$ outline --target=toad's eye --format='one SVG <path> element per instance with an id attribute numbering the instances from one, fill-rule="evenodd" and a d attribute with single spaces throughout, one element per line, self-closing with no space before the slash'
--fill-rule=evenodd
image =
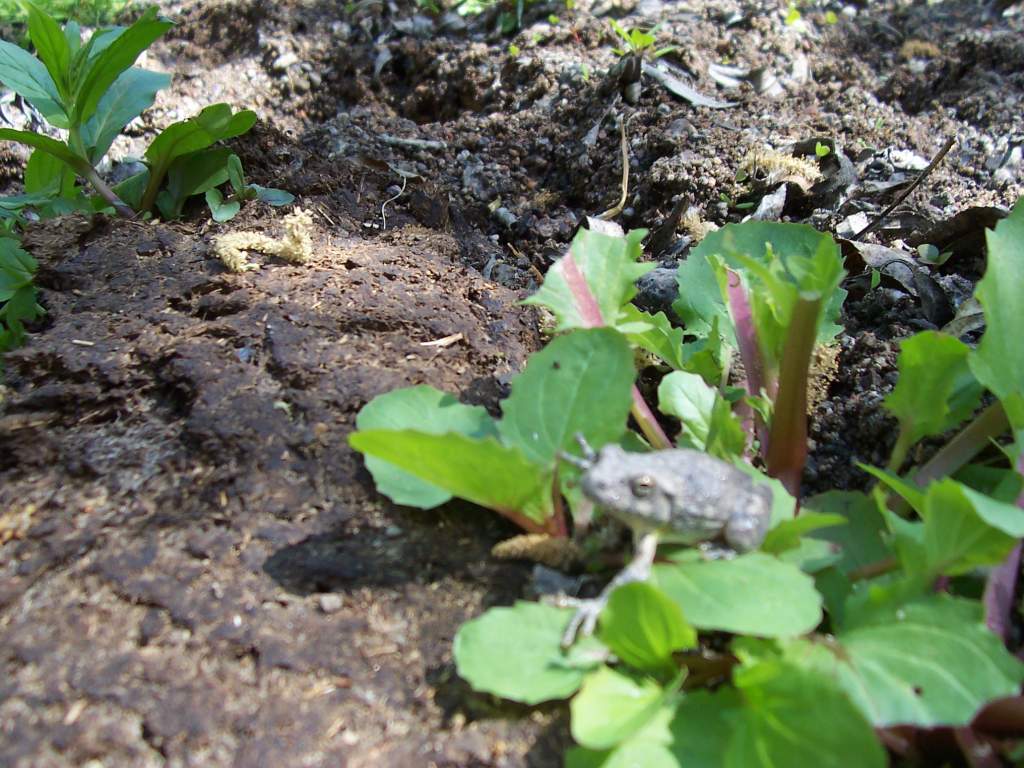
<path id="1" fill-rule="evenodd" d="M 635 497 L 642 498 L 650 496 L 654 490 L 655 484 L 653 478 L 648 475 L 640 475 L 630 480 L 630 488 L 632 493 Z"/>

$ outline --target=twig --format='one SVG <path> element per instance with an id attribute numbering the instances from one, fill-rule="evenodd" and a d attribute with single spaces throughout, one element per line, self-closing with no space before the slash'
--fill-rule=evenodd
<path id="1" fill-rule="evenodd" d="M 598 215 L 596 218 L 607 221 L 612 219 L 620 214 L 624 208 L 627 197 L 628 190 L 629 170 L 629 161 L 628 146 L 625 128 L 625 123 L 620 117 L 619 121 L 621 146 L 622 164 L 621 195 L 620 199 L 617 205 Z"/>
<path id="2" fill-rule="evenodd" d="M 850 239 L 855 240 L 875 230 L 893 210 L 905 200 L 920 186 L 923 181 L 938 165 L 956 142 L 956 136 L 949 138 L 944 146 L 935 156 L 929 164 L 906 190 L 890 205 L 870 223 L 853 235 Z"/>
<path id="3" fill-rule="evenodd" d="M 442 141 L 397 137 L 386 134 L 382 134 L 377 137 L 383 143 L 393 146 L 406 147 L 423 150 L 441 151 L 447 149 L 447 144 Z"/>

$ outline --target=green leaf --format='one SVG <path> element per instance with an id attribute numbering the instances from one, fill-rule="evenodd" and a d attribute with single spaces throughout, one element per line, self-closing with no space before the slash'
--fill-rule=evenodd
<path id="1" fill-rule="evenodd" d="M 924 544 L 927 566 L 931 574 L 961 574 L 980 566 L 997 564 L 1003 561 L 1020 537 L 1024 535 L 1024 511 L 1015 505 L 995 500 L 948 478 L 929 486 L 925 497 L 924 512 Z"/>
<path id="2" fill-rule="evenodd" d="M 51 125 L 60 128 L 68 128 L 69 119 L 64 107 L 57 87 L 43 63 L 20 47 L 7 41 L 0 41 L 0 82 L 23 97 L 36 108 Z"/>
<path id="3" fill-rule="evenodd" d="M 653 582 L 679 605 L 688 622 L 699 629 L 717 630 L 766 637 L 792 637 L 811 631 L 821 622 L 821 597 L 815 588 L 813 580 L 796 567 L 765 554 L 755 552 L 728 559 L 655 566 Z"/>
<path id="4" fill-rule="evenodd" d="M 922 514 L 925 496 L 924 492 L 921 488 L 906 480 L 894 473 L 868 465 L 857 463 L 859 468 L 879 479 L 881 483 L 893 490 L 918 514 Z"/>
<path id="5" fill-rule="evenodd" d="M 730 739 L 742 714 L 741 702 L 735 689 L 730 686 L 722 686 L 713 693 L 706 690 L 699 690 L 688 693 L 677 706 L 675 716 L 669 726 L 672 737 L 671 749 L 680 766 L 687 768 L 721 768 L 726 765 L 726 753 Z"/>
<path id="6" fill-rule="evenodd" d="M 620 660 L 638 669 L 653 672 L 662 672 L 673 669 L 672 656 L 673 651 L 696 646 L 697 633 L 686 621 L 678 605 L 649 583 L 635 582 L 615 589 L 601 615 L 600 626 L 600 639 Z"/>
<path id="7" fill-rule="evenodd" d="M 804 668 L 784 660 L 772 659 L 745 666 L 734 673 L 734 681 L 742 699 L 742 707 L 736 717 L 735 731 L 730 738 L 724 763 L 727 768 L 777 768 L 781 766 L 814 766 L 818 768 L 883 768 L 887 763 L 885 752 L 878 742 L 870 725 L 835 679 L 816 670 Z"/>
<path id="8" fill-rule="evenodd" d="M 986 273 L 976 287 L 975 296 L 985 310 L 986 330 L 977 348 L 970 357 L 970 365 L 978 380 L 1004 402 L 1015 394 L 1020 395 L 1024 390 L 1024 314 L 1020 308 L 1021 288 L 1024 284 L 1024 198 L 1020 198 L 1008 217 L 999 222 L 993 230 L 986 233 L 988 252 Z M 1007 409 L 1011 422 L 1020 429 L 1017 415 Z"/>
<path id="9" fill-rule="evenodd" d="M 838 681 L 875 726 L 914 725 L 923 727 L 967 725 L 988 700 L 1017 694 L 1024 676 L 1024 665 L 1006 650 L 1001 641 L 984 626 L 982 606 L 976 601 L 939 594 L 883 611 L 876 611 L 865 620 L 838 633 L 839 647 L 798 645 L 803 663 L 824 666 Z"/>
<path id="10" fill-rule="evenodd" d="M 26 0 L 20 0 L 21 6 L 27 11 L 29 32 L 33 44 L 39 57 L 45 66 L 59 94 L 66 98 L 68 92 L 71 52 L 69 44 L 57 22 L 33 3 Z"/>
<path id="11" fill-rule="evenodd" d="M 206 107 L 198 115 L 183 121 L 176 122 L 164 129 L 149 146 L 145 156 L 155 168 L 166 168 L 174 159 L 209 147 L 217 141 L 235 137 L 248 131 L 256 122 L 256 114 L 248 109 L 232 114 L 229 104 L 221 103 Z"/>
<path id="12" fill-rule="evenodd" d="M 172 22 L 157 18 L 157 9 L 151 7 L 144 12 L 137 21 L 112 40 L 104 50 L 89 61 L 79 77 L 74 95 L 74 104 L 70 119 L 73 124 L 82 124 L 93 116 L 101 99 L 116 79 L 133 64 L 141 53 L 173 26 Z"/>
<path id="13" fill-rule="evenodd" d="M 76 177 L 74 171 L 63 162 L 49 153 L 36 149 L 32 153 L 26 166 L 24 174 L 24 184 L 25 192 L 30 195 L 42 194 L 71 196 Z"/>
<path id="14" fill-rule="evenodd" d="M 642 311 L 629 302 L 620 308 L 619 317 L 615 327 L 625 335 L 630 342 L 656 356 L 676 370 L 682 369 L 686 363 L 683 354 L 683 330 L 672 326 L 664 312 L 653 315 Z"/>
<path id="15" fill-rule="evenodd" d="M 153 104 L 157 91 L 170 85 L 171 79 L 169 75 L 136 68 L 131 68 L 121 74 L 101 98 L 95 114 L 83 126 L 81 135 L 91 162 L 98 163 L 109 148 L 112 142 L 128 123 Z"/>
<path id="16" fill-rule="evenodd" d="M 649 678 L 635 677 L 602 665 L 585 678 L 579 693 L 574 697 L 570 705 L 571 717 L 571 732 L 576 742 L 587 748 L 600 750 L 614 747 L 639 731 L 663 705 L 666 699 L 674 691 L 671 686 L 665 689 Z"/>
<path id="17" fill-rule="evenodd" d="M 699 245 L 679 265 L 677 272 L 677 280 L 679 287 L 679 298 L 671 305 L 674 311 L 684 324 L 688 335 L 693 335 L 703 339 L 710 336 L 714 324 L 726 339 L 734 339 L 735 334 L 730 316 L 720 288 L 714 268 L 708 259 L 709 252 L 701 251 Z M 735 348 L 735 341 L 730 343 Z"/>
<path id="18" fill-rule="evenodd" d="M 474 438 L 496 436 L 497 432 L 493 420 L 483 407 L 463 405 L 452 395 L 424 385 L 395 390 L 377 396 L 362 408 L 356 418 L 357 430 L 393 429 L 412 429 L 431 434 L 457 433 Z M 373 456 L 367 455 L 365 461 L 379 491 L 398 504 L 429 510 L 451 499 L 450 493 Z"/>
<path id="19" fill-rule="evenodd" d="M 455 636 L 453 654 L 458 672 L 475 690 L 532 705 L 547 701 L 567 698 L 577 691 L 588 671 L 600 665 L 598 643 L 592 639 L 585 639 L 566 652 L 561 647 L 562 636 L 573 611 L 536 603 L 518 602 L 514 607 L 492 608 L 481 616 L 462 625 Z"/>
<path id="20" fill-rule="evenodd" d="M 655 266 L 651 263 L 637 263 L 642 251 L 641 242 L 647 230 L 634 230 L 622 238 L 581 229 L 572 242 L 570 250 L 574 262 L 596 300 L 605 324 L 613 326 L 618 322 L 621 308 L 636 295 L 635 281 Z M 585 328 L 592 325 L 582 317 L 571 286 L 572 271 L 567 272 L 567 257 L 562 257 L 549 269 L 542 286 L 534 295 L 525 300 L 524 304 L 546 307 L 554 313 L 557 323 L 554 331 L 563 331 L 575 328 Z"/>
<path id="21" fill-rule="evenodd" d="M 218 189 L 214 188 L 205 191 L 205 198 L 211 213 L 213 219 L 218 222 L 225 222 L 230 220 L 239 212 L 241 205 L 237 200 L 232 200 L 225 202 L 222 194 Z"/>
<path id="22" fill-rule="evenodd" d="M 833 543 L 840 548 L 841 558 L 836 565 L 844 574 L 856 569 L 878 563 L 891 555 L 891 551 L 885 542 L 886 525 L 874 498 L 860 492 L 831 491 L 806 499 L 803 504 L 804 514 L 809 511 L 828 516 L 838 516 L 845 520 L 845 525 L 820 530 L 810 533 L 812 537 Z"/>
<path id="23" fill-rule="evenodd" d="M 19 142 L 35 148 L 51 155 L 65 163 L 70 167 L 80 173 L 86 170 L 87 162 L 72 152 L 66 144 L 44 135 L 32 132 L 9 129 L 0 129 L 0 140 L 7 140 Z"/>
<path id="24" fill-rule="evenodd" d="M 567 750 L 564 768 L 639 768 L 679 768 L 680 764 L 666 746 L 641 739 L 631 739 L 612 750 L 599 751 L 578 747 Z"/>
<path id="25" fill-rule="evenodd" d="M 411 430 L 365 430 L 350 435 L 349 443 L 356 450 L 391 463 L 457 497 L 503 513 L 521 513 L 533 520 L 543 523 L 551 514 L 551 472 L 528 461 L 517 448 L 504 446 L 492 438 L 476 439 L 458 434 L 435 435 Z"/>
<path id="26" fill-rule="evenodd" d="M 746 435 L 739 420 L 732 411 L 730 403 L 724 399 L 718 390 L 707 385 L 701 376 L 683 371 L 675 371 L 664 377 L 658 387 L 659 408 L 663 413 L 680 418 L 683 436 L 689 446 L 727 460 L 742 455 L 746 445 Z"/>
<path id="27" fill-rule="evenodd" d="M 18 240 L 12 237 L 0 237 L 0 301 L 7 301 L 21 288 L 31 285 L 38 264 L 29 254 L 21 248 Z"/>
<path id="28" fill-rule="evenodd" d="M 254 191 L 259 200 L 273 206 L 281 206 L 291 204 L 295 199 L 294 195 L 284 190 L 264 187 L 255 184 L 251 184 L 246 188 Z"/>
<path id="29" fill-rule="evenodd" d="M 817 530 L 837 526 L 844 526 L 847 521 L 845 517 L 837 514 L 817 513 L 805 509 L 799 516 L 781 522 L 769 531 L 761 547 L 762 551 L 769 553 L 776 554 L 798 547 L 802 536 Z"/>
<path id="30" fill-rule="evenodd" d="M 222 147 L 193 153 L 179 157 L 173 162 L 167 172 L 167 182 L 166 187 L 157 198 L 158 207 L 165 219 L 174 219 L 178 218 L 187 199 L 192 196 L 202 194 L 226 181 L 228 175 L 226 163 L 230 150 Z"/>
<path id="31" fill-rule="evenodd" d="M 228 170 L 230 182 L 235 193 L 241 193 L 246 187 L 242 164 L 240 158 L 235 154 L 231 154 L 228 160 Z"/>
<path id="32" fill-rule="evenodd" d="M 900 438 L 908 447 L 923 437 L 940 434 L 969 418 L 979 403 L 982 388 L 968 366 L 969 348 L 957 338 L 934 331 L 924 331 L 901 341 L 898 361 L 899 373 L 897 384 L 884 401 L 886 408 L 896 416 L 900 423 L 901 433 Z"/>
<path id="33" fill-rule="evenodd" d="M 524 371 L 512 381 L 510 395 L 502 404 L 503 418 L 497 427 L 505 444 L 519 448 L 527 459 L 541 466 L 553 467 L 559 451 L 579 450 L 574 436 L 580 432 L 594 448 L 618 439 L 624 431 L 632 400 L 631 390 L 635 375 L 632 353 L 624 336 L 608 327 L 575 331 L 553 340 L 547 347 L 531 356 Z"/>

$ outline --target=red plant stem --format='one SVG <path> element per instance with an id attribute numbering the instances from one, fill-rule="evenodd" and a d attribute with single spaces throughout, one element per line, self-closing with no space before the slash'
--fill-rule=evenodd
<path id="1" fill-rule="evenodd" d="M 986 624 L 991 631 L 1006 641 L 1011 624 L 1011 613 L 1013 609 L 1017 578 L 1021 555 L 1021 545 L 1019 541 L 1002 564 L 992 570 L 987 577 L 983 596 Z"/>
<path id="2" fill-rule="evenodd" d="M 807 378 L 811 357 L 816 339 L 817 324 L 822 302 L 820 294 L 800 294 L 794 308 L 782 357 L 778 393 L 776 399 L 766 458 L 768 475 L 779 479 L 794 498 L 799 498 L 800 482 L 807 454 Z"/>
<path id="3" fill-rule="evenodd" d="M 560 262 L 562 271 L 585 327 L 604 327 L 605 322 L 596 299 L 591 292 L 585 278 L 569 250 Z M 672 448 L 672 443 L 666 435 L 635 384 L 632 387 L 632 400 L 631 413 L 650 444 L 656 449 Z"/>
<path id="4" fill-rule="evenodd" d="M 727 270 L 727 292 L 731 315 L 735 326 L 737 342 L 746 377 L 745 388 L 750 396 L 760 397 L 763 391 L 768 391 L 763 357 L 757 338 L 757 332 L 749 299 L 739 274 L 731 270 Z M 762 455 L 766 454 L 768 438 L 766 426 L 760 416 L 756 414 L 752 408 L 747 408 L 747 414 L 743 419 L 743 427 L 751 440 L 755 437 L 755 433 L 761 444 Z"/>

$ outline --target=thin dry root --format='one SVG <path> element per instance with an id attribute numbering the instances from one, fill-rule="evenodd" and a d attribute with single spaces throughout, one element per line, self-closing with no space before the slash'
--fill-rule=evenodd
<path id="1" fill-rule="evenodd" d="M 312 256 L 312 241 L 310 232 L 313 222 L 310 214 L 299 207 L 283 218 L 285 236 L 279 240 L 260 233 L 248 231 L 231 232 L 215 237 L 213 241 L 214 252 L 226 267 L 233 272 L 241 272 L 259 269 L 259 265 L 248 261 L 246 251 L 253 251 L 281 258 L 294 263 L 305 264 Z"/>
<path id="2" fill-rule="evenodd" d="M 569 539 L 562 537 L 553 537 L 546 534 L 522 534 L 498 543 L 491 550 L 492 556 L 498 559 L 522 559 L 542 564 L 552 568 L 567 570 L 582 560 L 582 553 L 578 545 Z"/>

